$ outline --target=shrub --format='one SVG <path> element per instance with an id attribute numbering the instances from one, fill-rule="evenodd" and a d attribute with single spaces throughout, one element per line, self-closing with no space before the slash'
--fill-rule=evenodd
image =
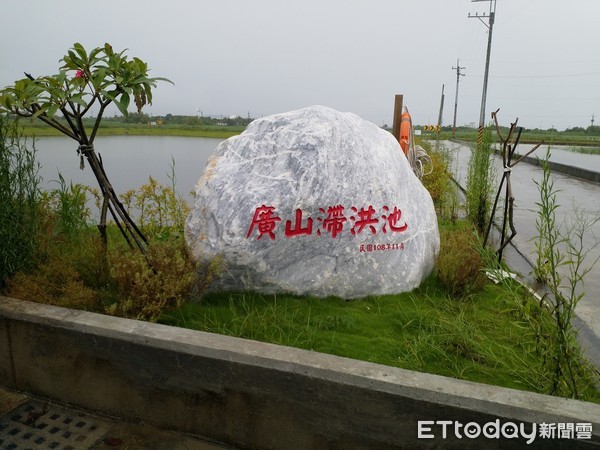
<path id="1" fill-rule="evenodd" d="M 458 217 L 459 197 L 456 184 L 453 183 L 450 169 L 453 159 L 449 150 L 442 144 L 436 150 L 432 150 L 430 144 L 428 147 L 429 156 L 431 160 L 430 164 L 431 170 L 423 175 L 422 182 L 425 187 L 429 192 L 431 196 L 439 218 L 455 221 Z"/>
<path id="2" fill-rule="evenodd" d="M 87 205 L 87 196 L 88 188 L 81 184 L 67 183 L 62 175 L 59 173 L 58 187 L 49 191 L 43 192 L 42 196 L 42 200 L 48 210 L 53 214 L 55 219 L 56 233 L 67 235 L 70 238 L 75 238 L 83 229 L 87 228 L 88 219 L 90 219 L 91 213 Z"/>
<path id="3" fill-rule="evenodd" d="M 35 160 L 35 145 L 31 149 L 27 146 L 27 142 L 18 131 L 17 124 L 8 117 L 0 115 L 0 289 L 2 289 L 9 277 L 18 271 L 32 268 L 35 263 L 35 255 L 38 244 L 38 231 L 39 185 L 40 179 L 38 175 L 39 166 Z"/>
<path id="4" fill-rule="evenodd" d="M 128 208 L 137 208 L 143 219 L 141 223 L 153 238 L 146 255 L 131 250 L 122 243 L 111 242 L 107 247 L 101 237 L 96 235 L 88 221 L 91 215 L 87 205 L 87 195 L 91 194 L 97 205 L 103 200 L 96 190 L 77 184 L 67 183 L 59 173 L 58 187 L 42 194 L 37 204 L 37 222 L 40 233 L 32 267 L 13 276 L 7 288 L 6 294 L 22 299 L 68 307 L 99 311 L 130 318 L 154 321 L 158 319 L 164 310 L 177 307 L 187 300 L 201 297 L 220 269 L 221 260 L 217 258 L 200 268 L 187 253 L 182 238 L 185 217 L 189 209 L 182 197 L 176 194 L 174 172 L 172 165 L 172 186 L 166 187 L 151 179 L 137 190 L 126 193 L 123 197 Z M 118 234 L 117 226 L 111 226 L 107 230 L 111 236 Z"/>
<path id="5" fill-rule="evenodd" d="M 163 242 L 154 242 L 148 247 L 147 261 L 141 254 L 134 252 L 118 252 L 114 251 L 109 255 L 110 265 L 110 274 L 115 283 L 119 293 L 119 301 L 106 308 L 107 313 L 141 320 L 156 321 L 166 309 L 178 307 L 190 296 L 197 276 L 195 264 L 186 252 L 180 239 Z"/>
<path id="6" fill-rule="evenodd" d="M 440 204 L 443 199 L 444 194 L 448 187 L 450 180 L 450 174 L 447 161 L 441 153 L 437 152 L 431 152 L 430 155 L 432 166 L 432 172 L 426 175 L 424 175 L 422 180 L 423 184 L 429 192 L 433 200 L 435 205 L 439 207 Z"/>
<path id="7" fill-rule="evenodd" d="M 99 297 L 96 291 L 85 284 L 79 272 L 75 266 L 64 259 L 57 256 L 48 260 L 31 273 L 20 272 L 8 281 L 7 295 L 24 300 L 55 305 L 59 306 L 89 310 L 97 310 L 99 303 Z"/>
<path id="8" fill-rule="evenodd" d="M 158 183 L 151 175 L 147 182 L 135 190 L 131 189 L 122 194 L 122 201 L 128 213 L 136 217 L 143 232 L 151 239 L 155 237 L 163 239 L 171 235 L 182 236 L 186 219 L 190 211 L 190 207 L 182 196 L 177 193 L 176 187 L 175 162 L 173 157 L 170 166 L 170 171 L 167 175 L 171 182 L 169 186 Z"/>
<path id="9" fill-rule="evenodd" d="M 484 265 L 481 257 L 476 248 L 474 239 L 479 239 L 472 228 L 464 228 L 451 231 L 445 231 L 441 233 L 440 252 L 436 262 L 436 269 L 437 277 L 448 290 L 451 295 L 458 297 L 467 296 L 481 289 L 486 284 L 487 280 L 483 270 Z"/>

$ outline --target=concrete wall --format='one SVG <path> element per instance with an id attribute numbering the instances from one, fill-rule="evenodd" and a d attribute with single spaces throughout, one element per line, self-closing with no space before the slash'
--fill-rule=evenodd
<path id="1" fill-rule="evenodd" d="M 242 448 L 291 449 L 425 448 L 429 446 L 471 448 L 519 448 L 525 441 L 514 439 L 458 439 L 451 431 L 441 440 L 441 429 L 434 427 L 435 439 L 417 439 L 417 420 L 448 420 L 483 424 L 494 421 L 524 423 L 529 431 L 532 423 L 592 423 L 593 433 L 591 440 L 562 440 L 565 449 L 600 445 L 600 405 L 489 386 L 280 346 L 32 303 L 0 296 L 0 385 L 133 420 L 139 419 L 159 427 L 195 433 Z M 546 448 L 554 444 L 539 438 L 530 447 Z"/>
<path id="2" fill-rule="evenodd" d="M 549 161 L 549 167 L 554 171 L 563 173 L 573 177 L 597 183 L 600 183 L 600 173 L 582 168 L 563 164 L 555 162 Z M 539 166 L 541 166 L 541 162 L 538 158 L 529 156 L 523 159 L 523 161 Z"/>
<path id="3" fill-rule="evenodd" d="M 569 176 L 592 182 L 600 183 L 600 172 L 598 172 L 574 166 L 570 166 L 565 164 L 549 161 L 549 166 L 552 171 L 563 173 Z M 523 158 L 523 161 L 537 166 L 541 166 L 541 160 L 535 156 L 528 156 Z M 522 156 L 517 154 L 513 158 L 514 162 Z M 501 151 L 497 149 L 496 153 L 500 155 Z"/>

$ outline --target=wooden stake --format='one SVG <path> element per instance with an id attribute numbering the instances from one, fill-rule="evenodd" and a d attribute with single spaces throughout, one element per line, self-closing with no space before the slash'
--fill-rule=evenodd
<path id="1" fill-rule="evenodd" d="M 393 127 L 392 131 L 395 138 L 400 142 L 400 133 L 401 121 L 403 102 L 403 95 L 398 93 L 395 97 L 394 110 L 393 123 Z"/>

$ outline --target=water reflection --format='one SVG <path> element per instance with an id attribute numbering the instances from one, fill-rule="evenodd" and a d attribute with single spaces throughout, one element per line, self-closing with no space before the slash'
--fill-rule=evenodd
<path id="1" fill-rule="evenodd" d="M 101 136 L 96 139 L 95 149 L 102 157 L 106 172 L 116 192 L 120 194 L 130 189 L 135 189 L 147 182 L 149 175 L 162 184 L 171 184 L 169 179 L 171 159 L 175 160 L 176 189 L 179 193 L 190 202 L 191 198 L 190 193 L 203 171 L 207 161 L 222 139 L 185 137 L 157 136 Z M 86 165 L 84 171 L 80 170 L 80 161 L 76 152 L 77 144 L 71 139 L 64 137 L 44 137 L 36 140 L 37 159 L 41 166 L 40 174 L 43 179 L 43 187 L 56 189 L 59 171 L 67 182 L 80 183 L 95 187 L 97 183 L 91 169 Z"/>

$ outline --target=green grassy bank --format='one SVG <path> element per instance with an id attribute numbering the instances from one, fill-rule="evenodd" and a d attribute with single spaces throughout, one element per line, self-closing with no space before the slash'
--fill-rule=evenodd
<path id="1" fill-rule="evenodd" d="M 519 142 L 522 144 L 537 144 L 543 141 L 544 144 L 580 147 L 600 147 L 600 135 L 581 132 L 568 131 L 532 130 L 523 133 Z M 458 129 L 454 136 L 450 130 L 441 131 L 439 137 L 442 140 L 456 139 L 471 142 L 477 142 L 477 130 L 473 129 Z M 423 132 L 423 138 L 426 139 L 436 140 L 438 134 L 434 132 Z M 508 129 L 505 129 L 501 131 L 507 136 Z"/>
<path id="2" fill-rule="evenodd" d="M 202 126 L 168 125 L 154 126 L 143 124 L 132 124 L 112 123 L 107 126 L 103 126 L 99 128 L 98 135 L 103 136 L 171 136 L 194 137 L 220 138 L 225 139 L 240 134 L 246 127 L 240 126 Z M 27 136 L 41 137 L 52 136 L 64 136 L 58 130 L 44 125 L 37 125 L 25 124 L 22 128 L 23 134 Z"/>

